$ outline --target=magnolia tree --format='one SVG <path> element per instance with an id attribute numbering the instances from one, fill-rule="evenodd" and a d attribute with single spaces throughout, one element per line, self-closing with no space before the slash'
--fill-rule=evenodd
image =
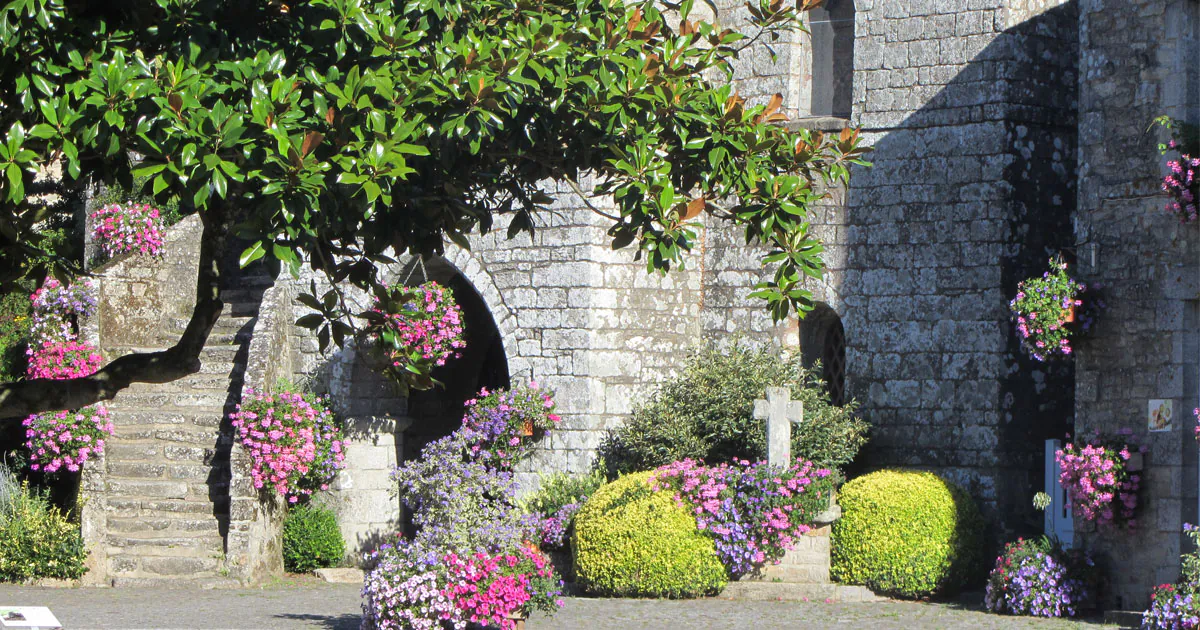
<path id="1" fill-rule="evenodd" d="M 67 190 L 98 180 L 130 186 L 137 176 L 158 204 L 198 213 L 203 227 L 195 309 L 177 344 L 165 351 L 119 357 L 91 376 L 61 381 L 31 380 L 0 385 L 0 418 L 82 406 L 112 397 L 133 382 L 168 382 L 199 370 L 198 356 L 221 312 L 219 263 L 234 231 L 254 243 L 239 254 L 243 266 L 265 257 L 296 273 L 303 264 L 327 275 L 332 284 L 384 292 L 378 267 L 399 254 L 440 254 L 446 240 L 463 246 L 506 214 L 509 236 L 534 230 L 551 199 L 541 186 L 551 180 L 577 186 L 582 173 L 597 183 L 591 193 L 612 196 L 613 211 L 591 208 L 607 219 L 613 248 L 633 247 L 651 270 L 668 271 L 696 243 L 695 221 L 704 213 L 743 227 L 748 242 L 762 244 L 775 275 L 756 290 L 777 319 L 811 306 L 803 280 L 821 275 L 821 244 L 809 233 L 808 212 L 823 186 L 847 178 L 849 165 L 862 163 L 857 133 L 825 134 L 782 127 L 781 96 L 754 107 L 743 102 L 729 82 L 740 52 L 804 27 L 800 15 L 821 0 L 751 0 L 745 33 L 720 26 L 721 17 L 697 19 L 690 0 L 664 2 L 609 0 L 221 0 L 7 0 L 0 12 L 0 286 L 50 273 L 65 280 L 78 271 L 64 258 L 42 258 L 37 226 L 60 209 L 34 193 L 40 172 L 62 172 L 58 184 Z M 327 345 L 355 334 L 352 314 L 338 292 L 299 297 L 320 314 L 305 321 Z"/>

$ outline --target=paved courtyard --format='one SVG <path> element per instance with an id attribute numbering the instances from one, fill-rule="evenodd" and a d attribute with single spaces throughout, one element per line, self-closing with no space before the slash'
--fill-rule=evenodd
<path id="1" fill-rule="evenodd" d="M 333 585 L 304 580 L 288 580 L 257 589 L 234 590 L 142 589 L 64 589 L 0 586 L 0 605 L 49 605 L 66 629 L 200 628 L 357 630 L 360 622 L 359 589 L 354 585 Z M 733 629 L 850 628 L 857 630 L 891 629 L 904 630 L 956 628 L 1005 629 L 1100 628 L 1097 623 L 1003 617 L 951 605 L 901 602 L 844 604 L 729 601 L 718 599 L 679 601 L 583 599 L 569 598 L 562 612 L 551 618 L 540 617 L 529 621 L 528 630 L 608 630 Z"/>

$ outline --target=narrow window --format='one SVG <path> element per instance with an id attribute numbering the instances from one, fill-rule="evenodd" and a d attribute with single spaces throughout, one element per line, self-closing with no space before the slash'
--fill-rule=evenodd
<path id="1" fill-rule="evenodd" d="M 849 119 L 851 114 L 854 42 L 855 36 L 855 9 L 853 0 L 827 0 L 823 5 L 809 12 L 809 24 L 813 57 L 810 113 L 814 116 L 829 116 Z"/>

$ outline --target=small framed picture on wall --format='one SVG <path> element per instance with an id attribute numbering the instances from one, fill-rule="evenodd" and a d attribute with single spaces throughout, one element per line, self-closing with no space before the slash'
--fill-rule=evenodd
<path id="1" fill-rule="evenodd" d="M 1147 429 L 1152 432 L 1160 432 L 1171 431 L 1173 428 L 1173 400 L 1169 399 L 1150 399 L 1148 406 Z"/>

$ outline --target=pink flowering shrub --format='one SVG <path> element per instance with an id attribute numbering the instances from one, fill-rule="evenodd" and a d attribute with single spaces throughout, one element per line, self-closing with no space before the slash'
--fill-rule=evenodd
<path id="1" fill-rule="evenodd" d="M 1010 308 L 1024 349 L 1036 360 L 1043 361 L 1056 355 L 1069 356 L 1072 352 L 1070 340 L 1074 327 L 1073 323 L 1075 308 L 1084 305 L 1079 295 L 1086 289 L 1086 285 L 1076 282 L 1066 273 L 1067 265 L 1061 258 L 1056 257 L 1050 260 L 1050 271 L 1044 272 L 1043 277 L 1026 279 L 1019 284 L 1018 293 L 1010 302 Z"/>
<path id="2" fill-rule="evenodd" d="M 465 402 L 466 411 L 462 424 L 462 430 L 472 454 L 485 459 L 495 466 L 506 469 L 530 454 L 534 441 L 561 423 L 561 417 L 554 413 L 556 406 L 553 400 L 553 392 L 539 389 L 537 382 L 532 382 L 527 386 L 518 386 L 508 390 L 489 391 L 484 387 L 475 398 Z"/>
<path id="3" fill-rule="evenodd" d="M 41 287 L 30 296 L 32 309 L 30 329 L 30 333 L 33 345 L 41 345 L 48 342 L 61 342 L 72 341 L 77 338 L 76 327 L 79 318 L 89 316 L 95 312 L 96 302 L 91 281 L 87 279 L 65 286 L 53 278 L 47 278 Z"/>
<path id="4" fill-rule="evenodd" d="M 1119 524 L 1136 525 L 1134 517 L 1138 501 L 1137 493 L 1141 482 L 1140 475 L 1129 469 L 1129 463 L 1135 453 L 1145 451 L 1130 445 L 1131 431 L 1125 429 L 1116 438 L 1101 438 L 1098 434 L 1085 444 L 1068 444 L 1056 452 L 1056 459 L 1060 468 L 1060 482 L 1066 490 L 1074 512 L 1084 519 L 1105 526 Z"/>
<path id="5" fill-rule="evenodd" d="M 1200 202 L 1200 157 L 1193 157 L 1187 153 L 1181 152 L 1178 159 L 1168 160 L 1166 164 L 1170 173 L 1164 177 L 1161 188 L 1171 199 L 1166 205 L 1166 210 L 1178 216 L 1181 222 L 1191 222 L 1196 220 L 1198 215 L 1197 209 Z M 1178 150 L 1181 146 L 1173 139 L 1168 145 L 1169 150 Z"/>
<path id="6" fill-rule="evenodd" d="M 402 386 L 415 389 L 430 389 L 436 382 L 431 375 L 433 369 L 461 356 L 459 350 L 464 347 L 462 313 L 449 290 L 432 280 L 417 287 L 391 286 L 382 298 L 377 297 L 375 307 L 365 316 L 372 322 L 368 330 L 381 342 L 389 362 L 384 372 Z"/>
<path id="7" fill-rule="evenodd" d="M 447 573 L 448 582 L 443 592 L 458 610 L 462 620 L 477 624 L 511 630 L 515 627 L 514 616 L 526 617 L 535 609 L 553 613 L 562 603 L 557 597 L 560 585 L 547 558 L 537 551 L 523 546 L 519 550 L 496 554 L 477 553 L 464 558 L 450 552 L 443 560 Z"/>
<path id="8" fill-rule="evenodd" d="M 795 543 L 797 538 L 810 530 L 815 517 L 828 508 L 835 482 L 830 470 L 816 467 L 811 462 L 798 457 L 785 471 L 761 461 L 753 464 L 745 460 L 708 467 L 687 458 L 656 469 L 650 479 L 651 489 L 674 491 L 677 501 L 691 508 L 699 529 L 712 538 L 718 555 L 732 577 L 736 578 L 752 571 L 769 561 L 778 561 Z"/>
<path id="9" fill-rule="evenodd" d="M 26 351 L 29 357 L 27 373 L 31 379 L 67 379 L 91 375 L 101 368 L 103 359 L 94 346 L 76 341 L 54 342 L 47 342 L 37 345 L 31 345 Z"/>
<path id="10" fill-rule="evenodd" d="M 285 389 L 276 393 L 261 393 L 248 388 L 236 412 L 231 415 L 232 424 L 252 460 L 251 476 L 255 487 L 259 489 L 271 487 L 292 504 L 319 489 L 325 490 L 338 469 L 343 468 L 343 444 L 331 413 L 322 399 L 310 394 L 301 394 Z"/>
<path id="11" fill-rule="evenodd" d="M 23 421 L 26 439 L 25 446 L 30 450 L 31 470 L 52 473 L 65 469 L 71 472 L 78 472 L 83 464 L 92 457 L 101 455 L 105 447 L 105 438 L 113 434 L 115 428 L 103 403 L 75 411 L 44 412 L 30 416 Z"/>
<path id="12" fill-rule="evenodd" d="M 94 222 L 93 237 L 109 257 L 121 254 L 135 253 L 159 256 L 163 253 L 164 243 L 164 225 L 158 209 L 146 204 L 127 203 L 105 205 L 90 215 Z"/>

